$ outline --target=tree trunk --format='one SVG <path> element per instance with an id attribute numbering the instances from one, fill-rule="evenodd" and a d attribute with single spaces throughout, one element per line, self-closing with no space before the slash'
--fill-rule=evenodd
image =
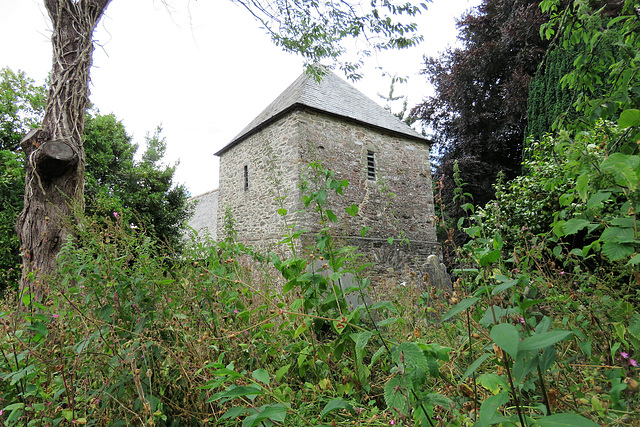
<path id="1" fill-rule="evenodd" d="M 31 132 L 22 140 L 21 145 L 26 157 L 26 178 L 24 208 L 19 216 L 16 228 L 21 241 L 23 267 L 20 288 L 21 293 L 31 292 L 36 300 L 43 297 L 43 280 L 55 270 L 58 254 L 64 241 L 72 228 L 74 212 L 83 210 L 83 198 L 85 158 L 82 140 L 85 112 L 89 104 L 89 72 L 92 62 L 93 45 L 92 40 L 93 31 L 111 0 L 45 0 L 45 5 L 52 22 L 53 63 L 49 91 L 42 128 Z"/>

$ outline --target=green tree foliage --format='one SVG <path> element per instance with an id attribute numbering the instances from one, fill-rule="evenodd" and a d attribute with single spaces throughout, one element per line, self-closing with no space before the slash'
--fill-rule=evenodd
<path id="1" fill-rule="evenodd" d="M 573 10 L 582 16 L 579 21 L 573 22 L 578 17 L 571 14 L 566 14 L 567 25 L 578 26 L 584 36 L 579 36 L 576 30 L 557 32 L 547 25 L 545 32 L 550 37 L 554 35 L 550 47 L 531 84 L 528 105 L 528 124 L 527 135 L 539 140 L 547 133 L 559 128 L 560 124 L 581 123 L 593 125 L 598 118 L 612 118 L 611 114 L 604 115 L 597 113 L 587 120 L 578 120 L 579 116 L 578 111 L 584 111 L 586 98 L 600 98 L 611 85 L 615 85 L 616 78 L 609 79 L 612 69 L 604 65 L 618 63 L 618 68 L 629 59 L 629 53 L 620 48 L 621 26 L 614 21 L 621 18 L 624 3 L 616 1 L 602 1 L 597 9 L 585 11 L 586 4 L 576 2 L 568 4 L 567 11 Z M 578 83 L 578 75 L 586 72 L 585 55 L 591 59 L 586 59 L 589 69 L 589 77 Z M 589 40 L 588 33 L 599 33 L 596 44 Z M 554 15 L 554 19 L 548 25 L 558 24 L 558 15 Z M 610 110 L 614 106 L 610 105 L 605 110 Z M 546 9 L 551 6 L 543 5 Z"/>
<path id="2" fill-rule="evenodd" d="M 0 150 L 17 150 L 21 139 L 29 130 L 35 127 L 41 122 L 44 112 L 46 93 L 44 86 L 35 86 L 35 81 L 27 77 L 23 71 L 14 72 L 9 68 L 2 68 L 0 72 Z"/>
<path id="3" fill-rule="evenodd" d="M 575 52 L 570 52 L 561 47 L 557 47 L 548 52 L 544 62 L 542 63 L 530 85 L 530 91 L 527 105 L 528 119 L 526 135 L 536 140 L 540 140 L 546 133 L 551 132 L 558 117 L 569 114 L 573 111 L 575 116 L 573 105 L 575 93 L 562 86 L 561 81 L 566 74 L 571 71 Z"/>
<path id="4" fill-rule="evenodd" d="M 167 243 L 174 248 L 180 248 L 181 231 L 190 213 L 187 201 L 189 194 L 184 185 L 174 185 L 173 180 L 176 165 L 170 166 L 161 163 L 167 147 L 159 127 L 153 135 L 146 135 L 147 148 L 139 162 L 134 159 L 139 146 L 134 145 L 124 126 L 113 114 L 105 115 L 94 112 L 86 115 L 84 141 L 87 166 L 85 178 L 85 206 L 88 215 L 114 218 L 114 211 L 122 223 L 141 228 L 158 241 Z M 37 126 L 42 117 L 46 90 L 44 86 L 38 86 L 22 72 L 14 72 L 7 68 L 0 71 L 0 100 L 0 134 L 2 146 L 0 150 L 0 204 L 3 208 L 0 214 L 0 289 L 16 283 L 20 274 L 19 240 L 15 231 L 16 217 L 23 207 L 24 185 L 24 160 L 22 155 L 16 151 L 20 141 L 28 130 Z"/>
<path id="5" fill-rule="evenodd" d="M 19 155 L 9 150 L 0 150 L 0 207 L 0 261 L 0 290 L 4 289 L 10 283 L 17 283 L 21 272 L 20 267 L 19 240 L 15 230 L 15 222 L 23 203 L 24 183 L 23 162 Z"/>
<path id="6" fill-rule="evenodd" d="M 486 203 L 493 195 L 493 184 L 499 171 L 503 171 L 508 180 L 520 174 L 521 153 L 526 125 L 526 104 L 530 80 L 545 52 L 548 42 L 542 40 L 539 34 L 540 25 L 546 20 L 536 1 L 522 0 L 484 0 L 477 10 L 464 15 L 458 23 L 463 47 L 448 50 L 440 58 L 426 58 L 423 73 L 435 87 L 436 93 L 414 108 L 413 113 L 423 124 L 425 130 L 432 133 L 439 155 L 436 176 L 444 176 L 442 195 L 448 214 L 457 220 L 465 214 L 454 201 L 453 165 L 457 161 L 460 166 L 462 180 L 469 184 L 465 191 L 472 194 L 476 203 Z"/>
<path id="7" fill-rule="evenodd" d="M 0 274 L 0 289 L 5 288 L 8 283 L 16 283 L 20 276 L 19 257 L 19 240 L 15 231 L 15 224 L 17 216 L 22 208 L 24 189 L 24 163 L 23 156 L 17 153 L 19 142 L 30 129 L 36 126 L 42 118 L 46 93 L 44 86 L 38 86 L 21 71 L 15 72 L 8 68 L 2 68 L 0 72 L 0 207 Z"/>
<path id="8" fill-rule="evenodd" d="M 181 231 L 191 213 L 188 203 L 189 193 L 184 185 L 174 185 L 173 179 L 177 165 L 166 165 L 162 163 L 166 149 L 166 142 L 161 133 L 163 128 L 158 127 L 154 133 L 146 135 L 146 148 L 139 162 L 134 159 L 138 149 L 137 145 L 133 144 L 122 123 L 113 114 L 103 115 L 97 114 L 87 114 L 85 125 L 85 146 L 87 162 L 85 197 L 87 214 L 103 217 L 117 217 L 134 227 L 141 227 L 157 240 L 177 249 L 181 246 Z"/>
<path id="9" fill-rule="evenodd" d="M 369 56 L 372 52 L 393 49 L 401 49 L 414 46 L 423 39 L 417 32 L 417 25 L 407 20 L 419 14 L 421 9 L 427 9 L 425 3 L 421 3 L 421 7 L 415 6 L 408 2 L 385 0 L 374 0 L 356 5 L 346 2 L 319 2 L 315 0 L 281 0 L 273 2 L 249 1 L 241 0 L 237 2 L 247 9 L 271 35 L 273 42 L 288 52 L 296 53 L 304 57 L 308 64 L 316 64 L 325 59 L 335 61 L 349 78 L 356 79 L 361 76 L 356 72 L 362 64 L 361 58 L 355 62 L 338 60 L 347 52 L 345 45 L 357 40 L 364 41 L 364 48 L 357 52 L 359 56 Z M 322 68 L 311 67 L 313 71 L 322 74 Z"/>
<path id="10" fill-rule="evenodd" d="M 591 128 L 600 119 L 615 120 L 626 110 L 637 110 L 640 106 L 640 23 L 639 10 L 640 2 L 636 0 L 627 0 L 623 2 L 608 1 L 593 3 L 581 0 L 575 0 L 565 4 L 555 0 L 546 0 L 540 3 L 542 10 L 549 14 L 551 18 L 540 30 L 541 34 L 568 50 L 578 50 L 571 71 L 562 78 L 562 85 L 576 93 L 575 108 L 582 116 L 579 120 L 559 122 L 559 125 L 577 131 Z"/>

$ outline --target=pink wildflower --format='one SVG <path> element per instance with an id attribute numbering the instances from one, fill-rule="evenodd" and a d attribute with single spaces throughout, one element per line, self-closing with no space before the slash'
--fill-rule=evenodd
<path id="1" fill-rule="evenodd" d="M 629 364 L 634 367 L 637 367 L 638 365 L 638 363 L 633 359 L 629 359 Z"/>
<path id="2" fill-rule="evenodd" d="M 113 216 L 117 219 L 119 216 L 118 212 L 113 212 Z"/>
<path id="3" fill-rule="evenodd" d="M 389 425 L 395 425 L 395 420 L 393 419 L 391 419 L 389 423 Z"/>
<path id="4" fill-rule="evenodd" d="M 236 309 L 234 309 L 233 313 L 236 314 L 238 313 L 238 310 Z"/>
<path id="5" fill-rule="evenodd" d="M 59 314 L 53 314 L 53 318 L 58 318 L 59 316 Z"/>
<path id="6" fill-rule="evenodd" d="M 624 352 L 621 352 L 620 355 L 622 358 L 627 359 L 629 357 L 628 353 Z"/>

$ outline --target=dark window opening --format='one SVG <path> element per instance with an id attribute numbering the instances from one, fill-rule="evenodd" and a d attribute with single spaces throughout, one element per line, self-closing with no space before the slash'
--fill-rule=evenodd
<path id="1" fill-rule="evenodd" d="M 375 181 L 376 179 L 375 156 L 375 155 L 373 151 L 367 151 L 367 179 L 370 180 Z"/>
<path id="2" fill-rule="evenodd" d="M 248 167 L 246 164 L 244 167 L 244 191 L 248 191 L 249 187 L 249 180 L 248 171 Z"/>

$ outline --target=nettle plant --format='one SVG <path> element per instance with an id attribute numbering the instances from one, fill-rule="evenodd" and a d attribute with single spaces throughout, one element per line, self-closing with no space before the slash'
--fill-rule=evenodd
<path id="1" fill-rule="evenodd" d="M 555 151 L 566 159 L 565 173 L 575 181 L 575 185 L 559 197 L 560 209 L 557 213 L 553 227 L 554 233 L 558 238 L 575 235 L 581 232 L 584 236 L 585 246 L 571 250 L 573 254 L 584 258 L 599 252 L 611 262 L 624 262 L 626 266 L 632 267 L 640 264 L 640 237 L 638 233 L 638 214 L 640 210 L 640 159 L 638 143 L 640 135 L 637 131 L 640 124 L 640 110 L 627 110 L 625 115 L 621 116 L 617 124 L 601 121 L 594 130 L 580 133 L 573 138 L 564 133 L 561 137 Z"/>
<path id="2" fill-rule="evenodd" d="M 466 371 L 457 379 L 460 390 L 469 397 L 468 409 L 475 415 L 481 426 L 495 425 L 584 426 L 597 425 L 580 415 L 567 413 L 553 414 L 550 392 L 551 388 L 549 374 L 558 362 L 555 345 L 572 336 L 572 331 L 554 328 L 552 319 L 537 308 L 545 300 L 536 298 L 538 285 L 531 275 L 508 267 L 514 260 L 507 260 L 503 255 L 504 243 L 498 231 L 488 235 L 481 216 L 472 213 L 470 226 L 465 228 L 471 239 L 462 249 L 467 262 L 456 273 L 460 276 L 455 286 L 456 292 L 468 296 L 450 309 L 443 317 L 442 321 L 454 321 L 454 328 L 466 332 L 466 343 L 463 347 L 461 356 L 467 365 Z M 466 206 L 468 210 L 474 211 L 473 206 Z"/>
<path id="3" fill-rule="evenodd" d="M 389 332 L 389 327 L 403 321 L 392 315 L 397 311 L 391 303 L 383 301 L 368 305 L 363 295 L 370 282 L 361 276 L 367 265 L 360 262 L 354 248 L 340 246 L 332 228 L 338 221 L 338 215 L 326 207 L 330 196 L 340 196 L 348 185 L 346 180 L 336 179 L 334 172 L 325 168 L 320 163 L 314 162 L 309 165 L 301 186 L 303 205 L 315 213 L 320 225 L 307 257 L 301 256 L 296 248 L 297 239 L 305 232 L 287 224 L 288 235 L 281 241 L 292 249 L 289 259 L 282 259 L 272 252 L 269 256 L 272 264 L 284 277 L 283 294 L 296 296 L 289 304 L 279 303 L 276 312 L 286 319 L 289 327 L 280 329 L 290 343 L 283 348 L 283 363 L 273 371 L 261 368 L 251 371 L 239 369 L 235 364 L 214 363 L 208 366 L 215 378 L 205 386 L 214 390 L 226 384 L 225 389 L 213 395 L 210 400 L 231 406 L 219 419 L 230 421 L 243 416 L 243 426 L 282 424 L 321 425 L 326 422 L 356 422 L 371 425 L 402 422 L 436 426 L 434 408 L 439 405 L 452 409 L 454 403 L 426 386 L 430 378 L 437 378 L 442 363 L 449 360 L 449 348 L 426 342 L 398 342 Z M 363 303 L 356 307 L 350 306 L 345 297 L 355 292 Z M 388 411 L 382 414 L 374 396 L 382 394 Z M 345 209 L 347 215 L 357 216 L 357 205 L 351 205 Z M 310 404 L 304 393 L 305 388 L 312 389 L 314 402 Z M 302 390 L 294 391 L 291 386 L 296 382 L 304 383 Z M 284 216 L 288 214 L 282 207 L 278 212 Z M 348 274 L 356 280 L 343 281 Z"/>
<path id="4" fill-rule="evenodd" d="M 633 121 L 621 116 L 618 126 L 604 121 L 592 131 L 581 133 L 571 140 L 566 134 L 533 145 L 542 150 L 529 161 L 530 174 L 498 188 L 497 199 L 482 209 L 475 209 L 459 180 L 455 195 L 470 217 L 457 223 L 471 238 L 458 252 L 461 259 L 455 291 L 468 296 L 449 310 L 442 320 L 454 320 L 458 330 L 465 329 L 467 337 L 463 354 L 470 365 L 458 380 L 472 398 L 471 408 L 476 411 L 481 425 L 596 425 L 579 414 L 552 414 L 559 394 L 570 394 L 574 400 L 573 409 L 605 423 L 628 423 L 637 403 L 636 362 L 628 356 L 640 345 L 640 316 L 629 301 L 638 285 L 637 222 L 639 169 L 637 147 L 629 143 L 628 136 L 635 134 Z M 612 269 L 621 283 L 613 283 L 613 289 L 630 291 L 631 295 L 619 295 L 599 283 L 604 280 L 612 282 Z M 538 211 L 538 217 L 527 214 L 532 209 Z M 603 353 L 594 350 L 599 347 L 607 350 Z M 489 397 L 481 397 L 489 390 Z"/>

